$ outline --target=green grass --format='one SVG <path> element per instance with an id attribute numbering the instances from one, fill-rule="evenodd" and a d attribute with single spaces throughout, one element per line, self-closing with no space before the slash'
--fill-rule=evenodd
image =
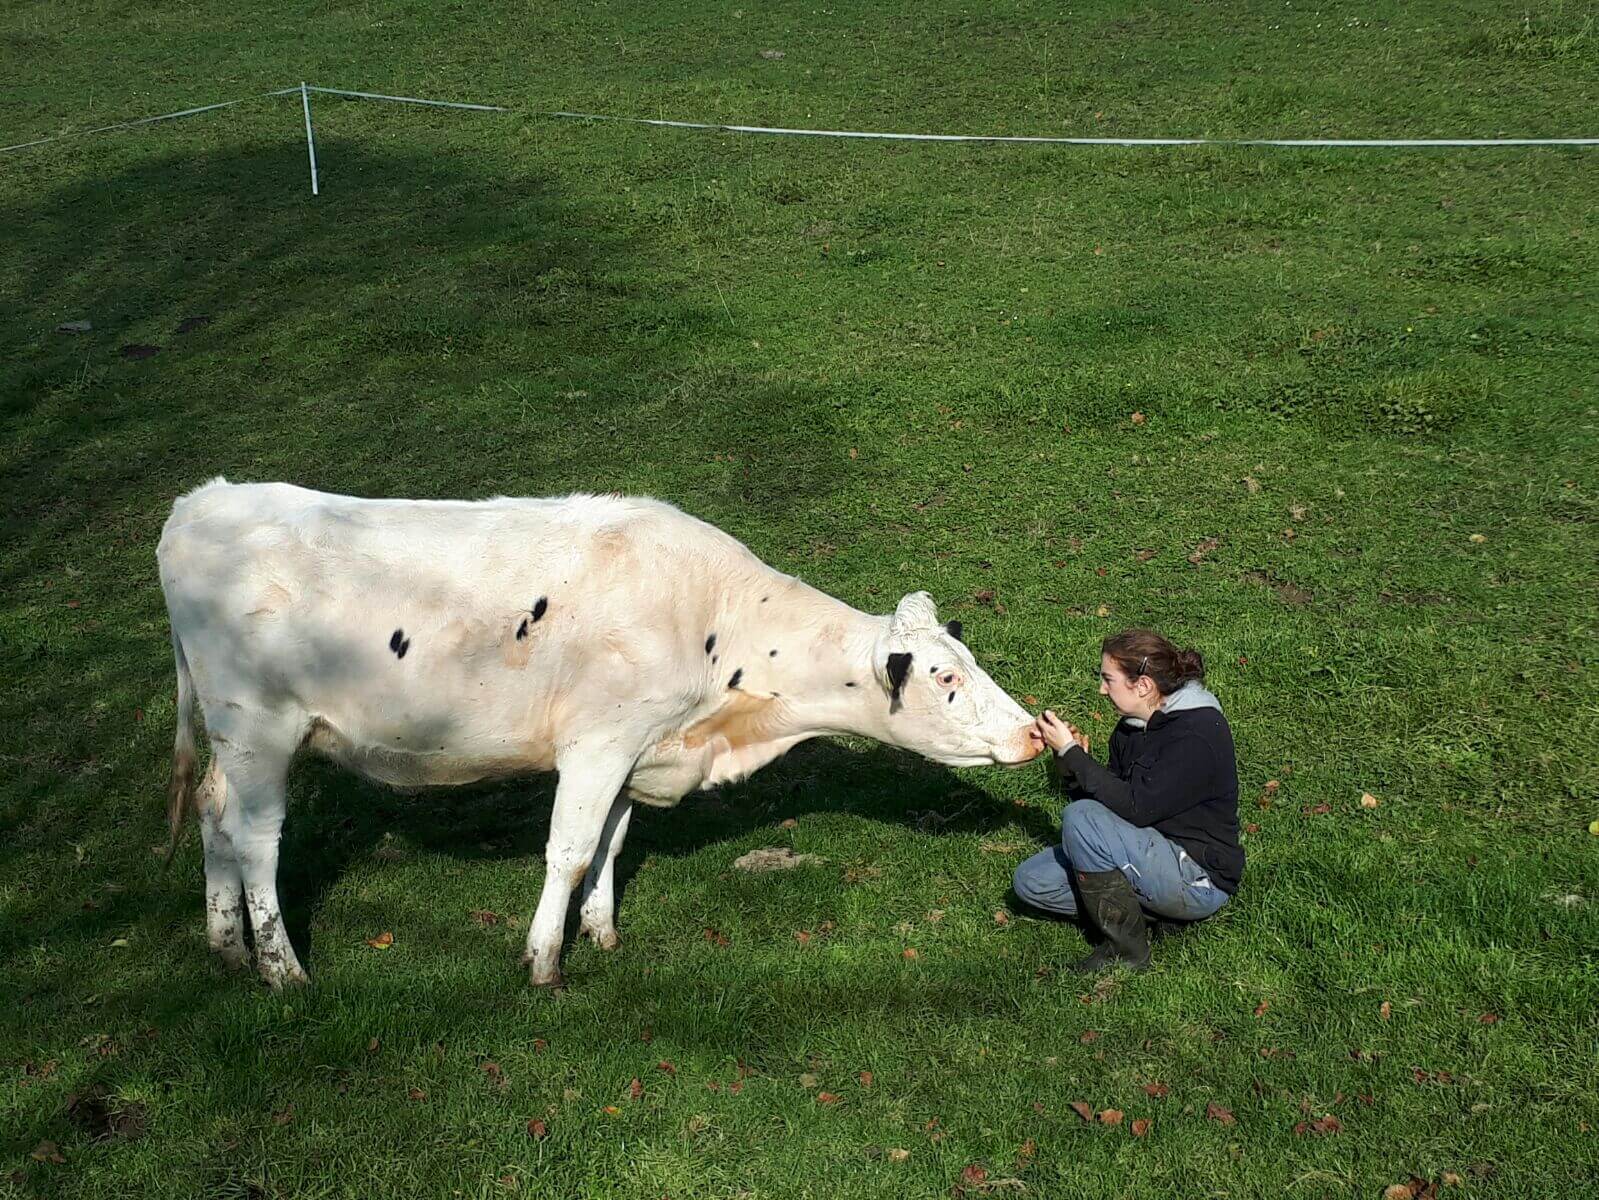
<path id="1" fill-rule="evenodd" d="M 1020 133 L 1409 136 L 1593 135 L 1599 40 L 1580 5 L 1198 5 L 466 6 L 8 6 L 0 52 L 2 142 L 310 81 L 516 106 L 500 117 L 316 100 L 323 196 L 311 199 L 293 98 L 0 158 L 0 479 L 0 1196 L 950 1196 L 1373 1196 L 1415 1174 L 1465 1197 L 1582 1195 L 1599 1171 L 1599 1032 L 1595 580 L 1596 156 L 1590 151 L 1095 150 L 768 140 L 538 119 L 549 108 L 822 127 Z M 1239 899 L 1209 927 L 1160 948 L 1155 971 L 1096 993 L 1061 970 L 1084 946 L 1075 930 L 1005 912 L 1010 870 L 1059 820 L 1041 771 L 954 774 L 869 744 L 808 744 L 746 783 L 637 820 L 622 860 L 621 950 L 570 949 L 565 994 L 530 992 L 515 961 L 539 884 L 550 781 L 405 800 L 311 763 L 293 779 L 281 887 L 313 988 L 274 997 L 207 961 L 196 837 L 165 872 L 156 860 L 173 718 L 173 677 L 152 548 L 173 496 L 216 473 L 367 494 L 434 496 L 643 490 L 721 524 L 775 565 L 872 612 L 927 587 L 1004 686 L 1109 731 L 1087 673 L 1105 633 L 1139 622 L 1202 648 L 1238 739 L 1249 867 Z M 785 843 L 827 861 L 776 877 L 731 870 L 746 849 Z M 1122 1126 L 1085 1125 L 1070 1103 L 1125 1110 Z M 1341 1133 L 1294 1133 L 1330 1111 Z"/>

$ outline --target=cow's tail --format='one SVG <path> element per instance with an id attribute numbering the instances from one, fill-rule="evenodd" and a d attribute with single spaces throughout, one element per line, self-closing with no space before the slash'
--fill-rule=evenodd
<path id="1" fill-rule="evenodd" d="M 168 789 L 168 806 L 169 840 L 164 861 L 169 863 L 173 858 L 185 816 L 195 809 L 196 746 L 194 732 L 195 691 L 191 674 L 181 641 L 174 629 L 172 635 L 177 681 L 176 728 L 172 765 Z"/>

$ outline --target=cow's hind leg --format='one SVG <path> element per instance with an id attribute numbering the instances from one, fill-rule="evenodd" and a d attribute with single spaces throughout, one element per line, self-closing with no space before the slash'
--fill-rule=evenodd
<path id="1" fill-rule="evenodd" d="M 242 876 L 232 837 L 222 824 L 228 801 L 227 781 L 218 758 L 214 755 L 198 791 L 197 806 L 204 850 L 206 927 L 209 945 L 229 969 L 242 969 L 248 965 L 248 953 L 243 938 L 245 924 Z"/>
<path id="2" fill-rule="evenodd" d="M 276 886 L 279 840 L 286 807 L 285 783 L 289 766 L 302 731 L 288 722 L 262 722 L 245 745 L 236 735 L 213 749 L 220 759 L 228 787 L 219 825 L 234 849 L 253 935 L 257 970 L 262 980 L 274 989 L 309 981 L 286 934 Z"/>
<path id="3" fill-rule="evenodd" d="M 621 943 L 615 927 L 614 864 L 624 842 L 634 805 L 624 794 L 615 799 L 606 821 L 599 846 L 584 882 L 581 897 L 581 917 L 580 932 L 604 949 L 613 950 Z"/>
<path id="4" fill-rule="evenodd" d="M 559 777 L 546 855 L 546 873 L 539 904 L 529 930 L 524 962 L 529 968 L 530 982 L 537 986 L 559 986 L 561 943 L 572 890 L 581 884 L 595 856 L 616 798 L 636 759 L 636 753 L 622 752 L 613 744 L 580 743 L 565 749 L 558 763 Z"/>

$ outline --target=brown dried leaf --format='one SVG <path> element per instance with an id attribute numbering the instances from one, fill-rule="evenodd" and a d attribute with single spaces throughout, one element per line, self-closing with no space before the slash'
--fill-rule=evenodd
<path id="1" fill-rule="evenodd" d="M 862 1070 L 858 1076 L 858 1080 L 862 1088 L 872 1088 L 874 1076 L 872 1072 L 868 1070 Z"/>
<path id="2" fill-rule="evenodd" d="M 1263 999 L 1254 1009 L 1253 1014 L 1256 1018 L 1260 1018 L 1268 1011 L 1270 1004 L 1268 1000 Z"/>
<path id="3" fill-rule="evenodd" d="M 1190 563 L 1196 565 L 1200 562 L 1211 552 L 1219 546 L 1219 539 L 1208 537 L 1201 540 L 1187 558 Z"/>
<path id="4" fill-rule="evenodd" d="M 993 917 L 995 924 L 1002 926 L 1007 926 L 1010 922 L 1010 918 L 1008 914 L 1002 910 L 996 910 Z"/>
<path id="5" fill-rule="evenodd" d="M 481 925 L 490 926 L 498 924 L 501 918 L 498 913 L 488 910 L 472 910 L 469 914 L 471 919 Z"/>
<path id="6" fill-rule="evenodd" d="M 980 1185 L 986 1180 L 988 1173 L 984 1167 L 976 1164 L 970 1164 L 961 1171 L 960 1181 L 963 1185 L 975 1187 Z"/>
<path id="7" fill-rule="evenodd" d="M 41 1163 L 64 1164 L 66 1160 L 60 1153 L 56 1143 L 46 1140 L 39 1143 L 30 1153 L 30 1158 Z"/>
<path id="8" fill-rule="evenodd" d="M 909 1149 L 897 1148 L 891 1148 L 887 1154 L 889 1160 L 896 1163 L 903 1162 L 909 1157 L 910 1153 Z"/>
<path id="9" fill-rule="evenodd" d="M 815 1098 L 818 1103 L 826 1105 L 830 1105 L 838 1103 L 841 1098 L 838 1094 L 823 1090 L 817 1093 Z"/>
<path id="10" fill-rule="evenodd" d="M 1225 1126 L 1230 1126 L 1237 1123 L 1234 1114 L 1228 1109 L 1214 1102 L 1207 1104 L 1206 1117 Z"/>
<path id="11" fill-rule="evenodd" d="M 643 1091 L 643 1086 L 639 1077 L 634 1077 L 630 1082 L 628 1089 L 630 1098 L 636 1101 L 642 1097 Z"/>
<path id="12" fill-rule="evenodd" d="M 1122 1110 L 1112 1109 L 1107 1109 L 1098 1114 L 1098 1121 L 1103 1124 L 1110 1125 L 1116 1125 L 1121 1124 L 1124 1118 L 1124 1114 Z"/>
<path id="13" fill-rule="evenodd" d="M 1379 1011 L 1380 1016 L 1384 1021 L 1391 1019 L 1392 1011 L 1392 1006 L 1391 1002 L 1384 1000 L 1380 1006 Z"/>
<path id="14" fill-rule="evenodd" d="M 1146 424 L 1147 420 L 1146 416 L 1141 412 L 1135 412 L 1130 416 L 1131 423 L 1137 426 L 1142 426 Z"/>
<path id="15" fill-rule="evenodd" d="M 1098 1040 L 1101 1035 L 1098 1031 L 1090 1029 L 1083 1032 L 1080 1036 L 1079 1040 L 1081 1044 L 1090 1044 Z"/>
<path id="16" fill-rule="evenodd" d="M 1169 1093 L 1169 1087 L 1163 1083 L 1158 1081 L 1144 1085 L 1143 1089 L 1146 1094 L 1152 1098 L 1165 1098 Z"/>
<path id="17" fill-rule="evenodd" d="M 407 1096 L 410 1100 L 416 1102 L 421 1102 L 427 1100 L 427 1093 L 423 1090 L 417 1087 L 413 1087 L 408 1090 Z"/>
<path id="18" fill-rule="evenodd" d="M 666 1060 L 658 1061 L 657 1069 L 671 1076 L 675 1076 L 678 1070 L 673 1063 Z"/>
<path id="19" fill-rule="evenodd" d="M 375 937 L 366 940 L 366 944 L 374 948 L 383 949 L 389 948 L 393 945 L 395 940 L 392 932 L 384 931 L 379 934 Z"/>
<path id="20" fill-rule="evenodd" d="M 1092 1106 L 1082 1101 L 1073 1101 L 1070 1105 L 1073 1111 L 1082 1119 L 1086 1122 L 1092 1123 L 1094 1119 L 1094 1111 Z"/>
<path id="21" fill-rule="evenodd" d="M 1151 1123 L 1149 1119 L 1135 1119 L 1131 1124 L 1130 1128 L 1133 1136 L 1137 1137 L 1141 1137 L 1145 1136 L 1149 1129 Z"/>
<path id="22" fill-rule="evenodd" d="M 704 938 L 719 947 L 725 947 L 729 945 L 729 940 L 727 936 L 712 928 L 706 927 L 704 931 Z"/>
<path id="23" fill-rule="evenodd" d="M 902 951 L 902 957 L 907 960 L 913 960 L 919 957 L 917 949 L 911 948 L 907 948 Z"/>

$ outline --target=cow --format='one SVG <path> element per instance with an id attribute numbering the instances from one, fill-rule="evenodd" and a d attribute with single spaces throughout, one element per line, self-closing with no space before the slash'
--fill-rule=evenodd
<path id="1" fill-rule="evenodd" d="M 170 857 L 187 814 L 197 816 L 203 842 L 208 943 L 229 967 L 246 967 L 245 919 L 253 930 L 256 971 L 273 988 L 308 980 L 284 930 L 275 879 L 290 762 L 308 750 L 372 780 L 406 790 L 557 771 L 543 888 L 522 956 L 532 985 L 559 986 L 562 937 L 573 890 L 581 887 L 580 931 L 605 949 L 617 946 L 612 875 L 635 803 L 669 807 L 694 790 L 742 779 L 809 737 L 860 734 L 952 767 L 1023 765 L 1042 750 L 1032 718 L 984 672 L 925 591 L 904 595 L 891 616 L 869 615 L 767 565 L 732 536 L 660 500 L 611 494 L 467 501 L 352 498 L 281 483 L 233 484 L 219 477 L 176 499 L 156 549 L 177 673 L 176 733 L 169 793 Z M 194 718 L 197 701 L 212 751 L 198 783 Z"/>

